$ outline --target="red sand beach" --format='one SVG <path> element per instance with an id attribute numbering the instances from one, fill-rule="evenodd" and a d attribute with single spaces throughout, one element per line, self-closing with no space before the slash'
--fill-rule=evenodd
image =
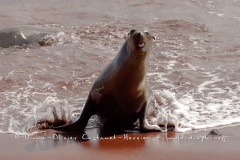
<path id="1" fill-rule="evenodd" d="M 177 133 L 173 132 L 163 133 L 158 132 L 150 133 L 139 133 L 112 135 L 101 137 L 101 129 L 90 129 L 86 130 L 86 133 L 67 133 L 59 134 L 51 130 L 48 131 L 42 134 L 36 135 L 32 137 L 7 134 L 1 134 L 0 139 L 1 140 L 0 159 L 5 160 L 19 159 L 22 160 L 33 160 L 31 159 L 40 160 L 44 159 L 47 160 L 56 160 L 54 159 L 62 160 L 69 159 L 73 160 L 96 159 L 133 159 L 149 159 L 174 160 L 172 159 L 183 160 L 191 159 L 200 160 L 204 159 L 233 160 L 237 160 L 240 156 L 239 148 L 240 138 L 239 132 L 240 130 L 240 126 L 233 127 L 227 127 L 219 129 L 221 136 L 214 136 L 208 135 L 210 130 L 202 131 L 193 131 L 185 133 Z"/>

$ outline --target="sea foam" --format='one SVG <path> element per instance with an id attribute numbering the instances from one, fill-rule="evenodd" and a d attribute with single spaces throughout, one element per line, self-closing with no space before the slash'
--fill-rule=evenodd
<path id="1" fill-rule="evenodd" d="M 45 129 L 51 127 L 49 126 L 62 125 L 67 124 L 71 122 L 71 116 L 69 108 L 69 106 L 66 100 L 61 100 L 57 98 L 49 97 L 47 97 L 44 101 L 34 108 L 33 115 L 33 116 L 28 119 L 28 122 L 21 126 L 21 130 L 24 134 L 25 131 L 26 133 L 37 132 L 41 129 Z"/>
<path id="2" fill-rule="evenodd" d="M 185 95 L 177 100 L 175 93 L 171 92 L 167 90 L 161 91 L 154 91 L 155 101 L 155 106 L 148 108 L 147 116 L 150 124 L 156 124 L 163 127 L 163 131 L 167 131 L 168 126 L 174 127 L 176 132 L 183 132 L 191 130 L 195 130 L 222 126 L 236 123 L 240 123 L 240 118 L 237 113 L 240 113 L 239 108 L 235 108 L 236 112 L 231 112 L 229 115 L 229 109 L 232 111 L 234 107 L 229 100 L 224 101 L 220 104 L 221 103 L 210 103 L 206 105 L 198 101 L 194 100 L 193 96 L 189 94 Z M 150 114 L 154 112 L 156 114 Z"/>

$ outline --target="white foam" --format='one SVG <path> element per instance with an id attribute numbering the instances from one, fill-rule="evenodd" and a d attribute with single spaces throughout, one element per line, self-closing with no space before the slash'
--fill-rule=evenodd
<path id="1" fill-rule="evenodd" d="M 232 124 L 236 123 L 240 123 L 240 116 L 239 118 L 240 109 L 239 107 L 235 107 L 230 99 L 222 100 L 221 103 L 216 102 L 214 103 L 209 103 L 206 105 L 202 103 L 195 100 L 192 95 L 189 94 L 185 95 L 179 99 L 177 99 L 175 93 L 171 92 L 167 90 L 161 91 L 155 91 L 154 93 L 156 101 L 155 106 L 150 109 L 158 110 L 158 114 L 153 114 L 149 115 L 150 111 L 148 111 L 147 115 L 149 123 L 164 126 L 166 131 L 168 125 L 175 127 L 175 132 L 183 132 L 191 130 L 202 129 Z"/>
<path id="2" fill-rule="evenodd" d="M 218 13 L 217 15 L 221 17 L 223 17 L 225 15 L 223 14 Z"/>
<path id="3" fill-rule="evenodd" d="M 34 117 L 36 122 L 39 122 L 46 121 L 51 123 L 55 123 L 57 121 L 64 121 L 65 123 L 69 123 L 70 121 L 70 112 L 68 104 L 66 100 L 60 100 L 56 98 L 51 97 L 47 97 L 40 105 L 35 108 L 34 113 Z"/>
<path id="4" fill-rule="evenodd" d="M 12 117 L 10 118 L 8 127 L 7 131 L 0 131 L 3 133 L 12 133 L 20 135 L 36 133 L 40 132 L 42 131 L 38 129 L 43 129 L 49 126 L 60 123 L 61 125 L 72 122 L 71 121 L 71 117 L 70 113 L 69 106 L 66 100 L 61 100 L 57 98 L 49 97 L 47 97 L 43 102 L 38 105 L 34 107 L 33 106 L 32 115 L 27 115 L 28 119 L 24 122 L 20 122 Z M 18 114 L 24 115 L 25 114 L 26 115 L 23 110 Z"/>

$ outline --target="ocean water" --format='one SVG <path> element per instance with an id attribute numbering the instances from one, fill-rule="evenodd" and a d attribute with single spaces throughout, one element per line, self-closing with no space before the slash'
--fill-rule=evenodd
<path id="1" fill-rule="evenodd" d="M 60 30 L 54 38 L 54 44 L 50 46 L 27 48 L 0 48 L 0 133 L 26 133 L 39 131 L 39 128 L 44 128 L 44 123 L 59 124 L 68 123 L 75 120 L 80 114 L 92 84 L 106 64 L 115 57 L 126 38 L 129 30 L 139 25 L 147 27 L 156 38 L 152 50 L 149 62 L 148 81 L 154 92 L 157 106 L 148 110 L 148 121 L 153 124 L 164 125 L 170 124 L 175 126 L 177 131 L 181 132 L 236 124 L 240 124 L 240 29 L 240 1 L 236 0 L 223 1 L 207 0 L 197 1 L 193 0 L 169 1 L 158 0 L 120 1 L 113 0 L 109 1 L 75 0 L 52 0 L 44 3 L 32 0 L 22 1 L 11 0 L 7 1 L 0 0 L 1 4 L 0 9 L 0 29 L 16 25 L 34 25 L 51 27 Z M 96 126 L 96 121 L 94 117 L 88 127 Z"/>

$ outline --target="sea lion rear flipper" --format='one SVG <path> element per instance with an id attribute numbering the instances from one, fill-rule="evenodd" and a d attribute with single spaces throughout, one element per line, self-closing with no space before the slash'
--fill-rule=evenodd
<path id="1" fill-rule="evenodd" d="M 96 108 L 93 102 L 90 102 L 92 101 L 88 99 L 85 105 L 80 117 L 76 122 L 69 124 L 67 124 L 63 126 L 55 127 L 50 128 L 52 129 L 65 131 L 69 131 L 74 130 L 74 131 L 78 130 L 83 131 L 86 126 L 88 122 L 88 121 L 92 115 L 93 116 L 96 112 Z"/>

